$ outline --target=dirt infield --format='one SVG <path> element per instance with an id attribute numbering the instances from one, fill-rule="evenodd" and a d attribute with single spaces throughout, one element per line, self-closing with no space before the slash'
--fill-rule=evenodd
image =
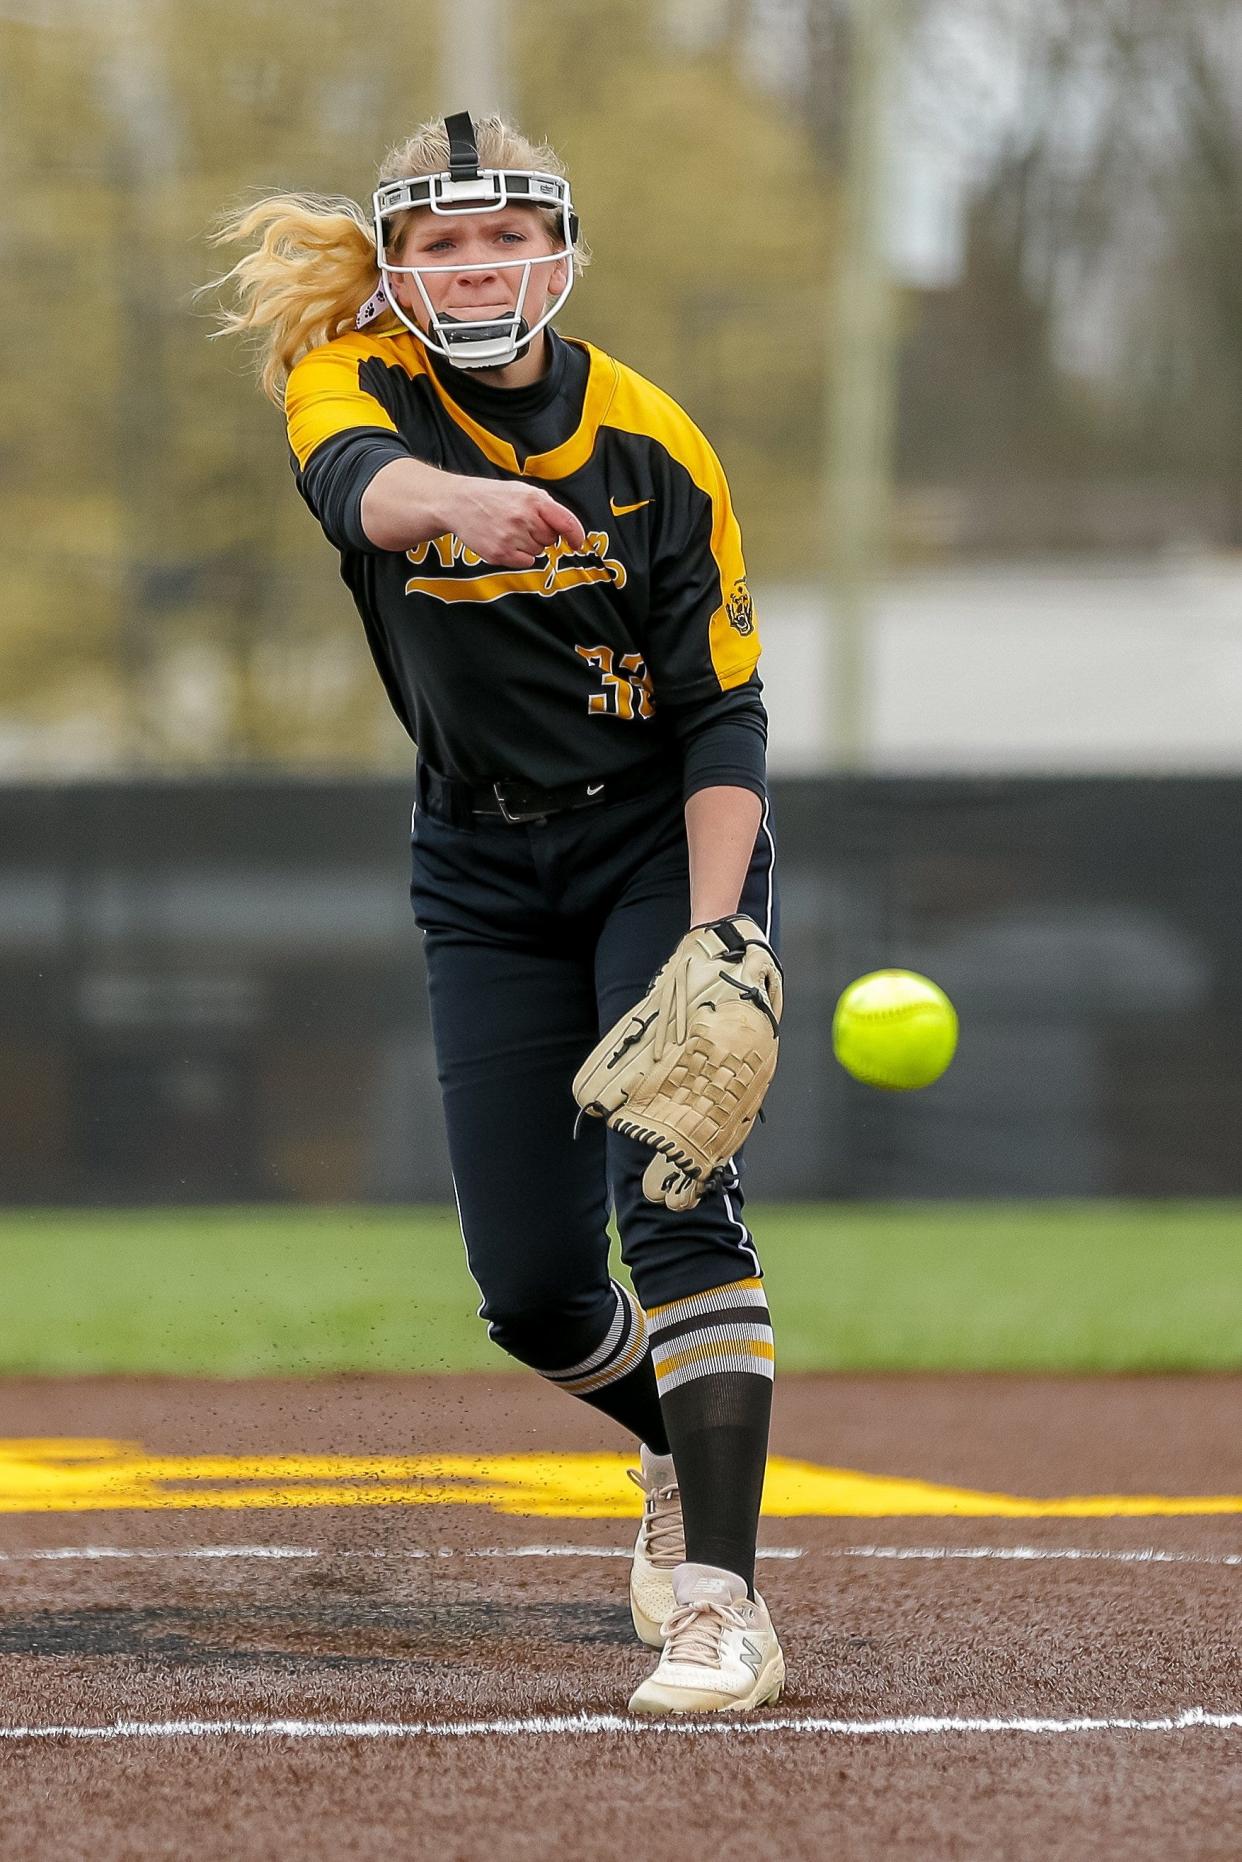
<path id="1" fill-rule="evenodd" d="M 791 1682 L 779 1707 L 745 1722 L 617 1723 L 650 1657 L 633 1639 L 624 1600 L 634 1513 L 610 1424 L 529 1378 L 506 1376 L 243 1384 L 102 1380 L 0 1383 L 0 1791 L 4 1857 L 489 1857 L 781 1856 L 1236 1858 L 1242 1798 L 1242 1379 L 788 1378 L 778 1382 L 774 1449 L 787 1463 L 775 1488 L 818 1512 L 765 1517 L 760 1583 L 783 1635 Z"/>

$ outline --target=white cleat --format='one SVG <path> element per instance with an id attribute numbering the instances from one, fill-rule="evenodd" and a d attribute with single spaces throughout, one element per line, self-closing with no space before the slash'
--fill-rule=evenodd
<path id="1" fill-rule="evenodd" d="M 639 1639 L 650 1648 L 661 1649 L 664 1645 L 662 1625 L 675 1607 L 673 1572 L 685 1560 L 685 1545 L 679 1489 L 671 1456 L 656 1456 L 643 1444 L 640 1470 L 629 1470 L 629 1478 L 645 1493 L 644 1515 L 636 1542 L 629 1589 L 632 1619 Z"/>
<path id="2" fill-rule="evenodd" d="M 778 1700 L 786 1678 L 783 1655 L 764 1602 L 759 1597 L 749 1601 L 743 1580 L 734 1573 L 706 1565 L 682 1564 L 673 1575 L 675 1607 L 663 1626 L 664 1645 L 659 1664 L 632 1696 L 628 1707 L 635 1714 L 668 1714 L 698 1712 L 744 1712 Z"/>

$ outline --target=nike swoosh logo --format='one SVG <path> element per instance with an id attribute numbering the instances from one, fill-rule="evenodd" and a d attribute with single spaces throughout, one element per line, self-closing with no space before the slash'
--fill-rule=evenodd
<path id="1" fill-rule="evenodd" d="M 629 514 L 645 507 L 653 502 L 652 497 L 635 503 L 620 505 L 615 500 L 610 498 L 610 507 L 613 515 L 618 516 Z"/>
<path id="2" fill-rule="evenodd" d="M 592 796 L 601 792 L 605 786 L 603 782 L 593 785 L 587 785 L 586 792 L 588 796 Z"/>

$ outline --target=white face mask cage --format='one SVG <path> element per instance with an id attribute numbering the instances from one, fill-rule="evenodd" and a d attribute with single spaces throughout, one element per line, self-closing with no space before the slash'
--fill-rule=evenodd
<path id="1" fill-rule="evenodd" d="M 461 368 L 503 367 L 514 359 L 563 307 L 575 281 L 574 247 L 578 226 L 566 178 L 533 170 L 478 170 L 468 175 L 448 171 L 389 182 L 374 192 L 373 208 L 379 287 L 357 315 L 360 330 L 390 307 L 403 324 L 428 350 Z M 539 257 L 463 265 L 398 266 L 388 262 L 385 251 L 385 223 L 395 215 L 417 207 L 445 216 L 485 213 L 516 205 L 553 208 L 560 217 L 561 249 Z M 423 280 L 433 275 L 489 272 L 521 267 L 522 275 L 514 307 L 502 317 L 479 320 L 456 319 L 449 313 L 436 313 Z M 532 326 L 527 325 L 523 313 L 533 268 L 565 262 L 567 282 Z M 422 327 L 397 301 L 389 280 L 398 274 L 412 277 L 428 317 L 427 328 Z"/>

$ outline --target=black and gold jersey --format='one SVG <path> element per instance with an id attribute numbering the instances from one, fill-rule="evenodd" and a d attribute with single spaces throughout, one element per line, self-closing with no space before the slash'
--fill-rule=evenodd
<path id="1" fill-rule="evenodd" d="M 527 389 L 501 390 L 430 359 L 416 338 L 395 323 L 377 333 L 346 334 L 309 353 L 291 372 L 286 393 L 288 432 L 299 489 L 333 542 L 390 700 L 431 767 L 477 783 L 508 776 L 548 786 L 612 775 L 698 737 L 714 722 L 731 727 L 703 749 L 719 780 L 739 780 L 761 792 L 764 716 L 755 669 L 760 647 L 737 526 L 722 468 L 709 445 L 680 406 L 642 377 L 594 347 L 550 336 L 550 369 Z M 388 461 L 405 455 L 460 475 L 531 480 L 576 512 L 587 534 L 584 547 L 553 546 L 528 570 L 485 562 L 450 533 L 400 553 L 377 549 L 361 530 L 360 505 L 367 483 Z"/>

